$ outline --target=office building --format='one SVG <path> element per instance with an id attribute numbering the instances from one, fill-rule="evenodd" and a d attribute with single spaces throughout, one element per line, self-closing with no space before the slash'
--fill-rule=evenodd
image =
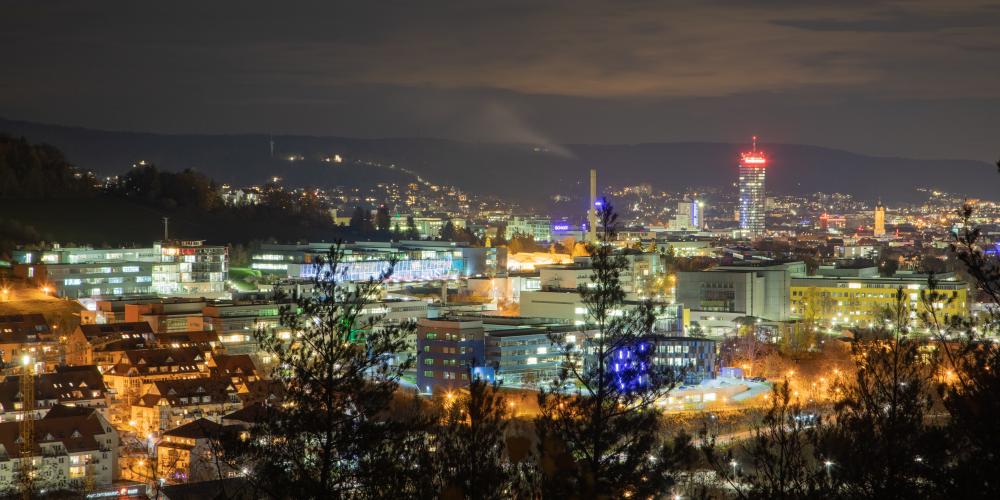
<path id="1" fill-rule="evenodd" d="M 417 322 L 416 335 L 417 369 L 417 384 L 420 391 L 431 392 L 439 389 L 450 390 L 468 385 L 471 374 L 487 372 L 485 378 L 493 379 L 492 369 L 485 370 L 485 331 L 481 320 L 424 319 Z"/>
<path id="2" fill-rule="evenodd" d="M 155 333 L 196 331 L 205 330 L 204 308 L 211 302 L 201 299 L 177 298 L 167 298 L 154 301 L 145 301 L 133 304 L 126 304 L 124 317 L 126 322 L 147 322 Z"/>
<path id="3" fill-rule="evenodd" d="M 765 230 L 766 204 L 765 183 L 767 159 L 763 153 L 757 150 L 756 137 L 753 137 L 753 151 L 741 153 L 739 164 L 739 199 L 738 203 L 739 221 L 739 229 L 742 237 L 753 239 L 763 236 Z"/>
<path id="4" fill-rule="evenodd" d="M 930 311 L 921 299 L 921 293 L 928 291 L 928 275 L 898 271 L 893 277 L 880 277 L 877 267 L 849 267 L 821 266 L 815 275 L 793 277 L 790 286 L 791 312 L 795 318 L 808 319 L 829 325 L 854 326 L 864 327 L 879 324 L 885 317 L 885 312 L 896 303 L 897 291 L 902 289 L 905 304 L 910 310 L 910 320 L 917 326 L 922 312 L 934 312 L 941 320 L 944 316 L 967 318 L 970 310 L 969 295 L 969 285 L 951 273 L 935 275 L 936 282 L 934 290 L 944 295 L 945 299 L 932 304 Z"/>
<path id="5" fill-rule="evenodd" d="M 694 232 L 702 230 L 704 226 L 703 210 L 704 206 L 703 202 L 696 199 L 678 202 L 675 214 L 669 222 L 667 227 L 668 231 Z"/>
<path id="6" fill-rule="evenodd" d="M 662 274 L 662 266 L 659 254 L 654 252 L 644 252 L 631 249 L 625 249 L 620 252 L 626 262 L 625 268 L 621 272 L 619 278 L 622 289 L 627 293 L 641 294 L 646 290 L 650 283 Z M 538 266 L 539 282 L 542 290 L 575 290 L 581 286 L 587 286 L 593 274 L 593 269 L 590 257 L 575 257 L 572 264 L 557 264 Z"/>
<path id="7" fill-rule="evenodd" d="M 215 246 L 205 245 L 203 240 L 170 240 L 154 243 L 154 251 L 159 254 L 160 259 L 153 268 L 153 288 L 156 293 L 167 296 L 192 296 L 212 298 L 222 297 L 225 292 L 225 284 L 228 274 L 228 248 L 224 246 Z"/>
<path id="8" fill-rule="evenodd" d="M 676 300 L 690 311 L 690 321 L 706 332 L 726 333 L 736 325 L 732 322 L 741 317 L 749 316 L 768 321 L 785 321 L 792 317 L 788 291 L 793 276 L 806 276 L 806 264 L 802 262 L 747 261 L 742 263 L 718 266 L 705 271 L 677 273 Z"/>
<path id="9" fill-rule="evenodd" d="M 38 252 L 28 251 L 14 251 L 14 275 L 50 289 L 57 296 L 71 298 L 136 297 L 153 295 L 178 296 L 220 297 L 225 294 L 225 283 L 228 271 L 228 247 L 203 245 L 203 241 L 158 241 L 150 248 L 95 249 L 87 247 L 61 247 L 57 245 L 48 250 Z"/>
<path id="10" fill-rule="evenodd" d="M 441 231 L 446 224 L 450 221 L 456 229 L 462 229 L 466 228 L 466 221 L 462 219 L 451 218 L 435 216 L 412 216 L 405 214 L 393 214 L 390 219 L 390 228 L 395 231 L 397 228 L 401 233 L 405 234 L 408 229 L 408 221 L 412 217 L 414 226 L 419 234 L 420 238 L 437 238 L 441 235 Z"/>
<path id="11" fill-rule="evenodd" d="M 388 268 L 390 259 L 397 261 L 389 284 L 444 280 L 454 280 L 475 276 L 493 276 L 506 274 L 507 259 L 506 248 L 491 248 L 471 247 L 463 243 L 435 241 L 402 241 L 398 242 L 361 242 L 345 244 L 342 249 L 344 254 L 340 266 L 345 281 L 364 281 L 376 277 Z M 326 258 L 331 247 L 331 243 L 311 243 L 304 245 L 262 245 L 261 249 L 251 257 L 252 261 L 251 267 L 262 272 L 292 279 L 310 279 L 317 273 L 316 258 Z"/>
<path id="12" fill-rule="evenodd" d="M 648 367 L 653 366 L 674 372 L 684 384 L 696 384 L 706 379 L 713 379 L 717 372 L 717 345 L 715 341 L 706 338 L 653 334 L 644 336 L 629 344 L 617 347 L 606 360 L 608 370 L 613 377 L 618 377 L 618 383 L 622 389 L 648 383 Z M 591 366 L 596 362 L 597 347 L 591 344 L 593 340 L 586 344 L 586 363 Z"/>
<path id="13" fill-rule="evenodd" d="M 157 256 L 152 248 L 116 249 L 95 249 L 87 247 L 63 247 L 55 244 L 51 249 L 42 251 L 13 251 L 14 266 L 13 271 L 15 276 L 51 290 L 56 296 L 74 298 L 147 295 L 153 293 L 152 272 Z"/>
<path id="14" fill-rule="evenodd" d="M 483 325 L 486 329 L 486 353 L 487 365 L 494 367 L 496 379 L 509 387 L 548 387 L 551 382 L 556 379 L 566 359 L 564 350 L 561 344 L 553 341 L 553 336 L 560 338 L 566 343 L 578 347 L 592 332 L 581 332 L 578 327 L 565 325 L 527 324 L 518 324 L 517 320 L 509 319 L 491 319 Z"/>
<path id="15" fill-rule="evenodd" d="M 548 242 L 553 240 L 552 233 L 552 223 L 550 217 L 530 216 L 513 216 L 507 223 L 505 236 L 509 240 L 519 235 L 532 237 L 535 242 Z"/>
<path id="16" fill-rule="evenodd" d="M 713 249 L 712 242 L 707 240 L 698 240 L 680 239 L 676 240 L 668 239 L 666 240 L 658 239 L 654 241 L 658 253 L 667 254 L 672 254 L 677 257 L 685 257 L 708 256 L 713 255 Z"/>
<path id="17" fill-rule="evenodd" d="M 525 317 L 540 318 L 550 321 L 579 326 L 584 326 L 590 321 L 588 317 L 588 308 L 576 289 L 562 290 L 543 289 L 538 291 L 522 291 L 520 299 L 520 316 Z M 683 311 L 680 305 L 676 304 L 654 302 L 655 311 L 654 328 L 659 331 L 680 331 L 683 325 L 684 319 Z M 623 306 L 626 310 L 642 304 L 641 300 L 625 300 Z M 611 311 L 612 314 L 619 314 L 619 311 Z"/>
<path id="18" fill-rule="evenodd" d="M 79 302 L 85 306 L 84 310 L 80 311 L 80 324 L 109 324 L 125 322 L 125 306 L 128 304 L 139 304 L 156 302 L 163 299 L 154 295 L 141 295 L 127 298 L 123 297 L 97 299 L 89 298 L 79 299 Z"/>

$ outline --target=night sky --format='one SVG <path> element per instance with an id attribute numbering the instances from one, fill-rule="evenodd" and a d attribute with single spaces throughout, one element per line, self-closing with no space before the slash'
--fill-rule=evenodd
<path id="1" fill-rule="evenodd" d="M 230 2 L 3 2 L 0 6 L 0 38 L 4 52 L 0 74 L 0 117 L 119 130 L 206 133 L 263 132 L 369 137 L 418 136 L 506 142 L 623 143 L 696 140 L 738 142 L 755 133 L 770 142 L 814 144 L 879 155 L 994 160 L 1000 152 L 1000 3 L 993 1 L 743 1 L 487 2 L 462 0 L 446 2 L 415 1 L 303 2 L 248 1 Z"/>

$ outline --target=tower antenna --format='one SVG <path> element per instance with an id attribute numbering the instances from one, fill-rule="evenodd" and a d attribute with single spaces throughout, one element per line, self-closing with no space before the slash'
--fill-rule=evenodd
<path id="1" fill-rule="evenodd" d="M 757 151 L 757 136 L 753 135 L 755 136 L 752 136 L 753 149 L 753 153 Z"/>

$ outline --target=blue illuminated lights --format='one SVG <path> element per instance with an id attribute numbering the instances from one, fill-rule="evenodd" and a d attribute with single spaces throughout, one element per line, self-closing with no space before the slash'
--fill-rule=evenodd
<path id="1" fill-rule="evenodd" d="M 652 352 L 647 341 L 639 341 L 632 344 L 620 346 L 612 351 L 610 358 L 609 367 L 613 377 L 613 383 L 620 391 L 629 392 L 647 390 L 650 383 L 650 375 L 648 371 Z"/>
<path id="2" fill-rule="evenodd" d="M 447 257 L 440 259 L 401 260 L 396 263 L 389 281 L 396 282 L 402 282 L 458 279 L 459 271 L 455 266 L 452 258 Z M 338 278 L 347 281 L 364 281 L 377 278 L 388 269 L 390 263 L 386 260 L 372 260 L 368 261 L 343 262 L 338 265 Z M 317 269 L 315 265 L 301 266 L 300 278 L 312 278 L 316 276 Z"/>

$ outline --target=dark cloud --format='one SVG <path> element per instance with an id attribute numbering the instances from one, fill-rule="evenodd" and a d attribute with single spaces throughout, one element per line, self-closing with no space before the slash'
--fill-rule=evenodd
<path id="1" fill-rule="evenodd" d="M 7 49 L 0 79 L 0 116 L 107 128 L 179 132 L 277 132 L 371 136 L 444 136 L 480 140 L 554 142 L 629 142 L 683 140 L 737 140 L 753 132 L 784 142 L 805 142 L 883 154 L 982 157 L 996 150 L 1000 109 L 1000 61 L 996 31 L 1000 10 L 985 1 L 715 1 L 691 2 L 569 0 L 545 2 L 523 0 L 499 1 L 269 2 L 256 0 L 151 4 L 130 2 L 35 2 L 8 6 L 0 18 L 0 41 Z"/>
<path id="2" fill-rule="evenodd" d="M 783 20 L 776 20 L 773 24 L 815 31 L 881 32 L 886 33 L 910 33 L 931 32 L 957 28 L 976 28 L 996 26 L 1000 20 L 1000 10 L 984 8 L 956 15 L 946 14 L 921 14 L 899 10 L 893 10 L 879 13 L 872 17 L 856 19 L 846 18 L 830 18 Z"/>

